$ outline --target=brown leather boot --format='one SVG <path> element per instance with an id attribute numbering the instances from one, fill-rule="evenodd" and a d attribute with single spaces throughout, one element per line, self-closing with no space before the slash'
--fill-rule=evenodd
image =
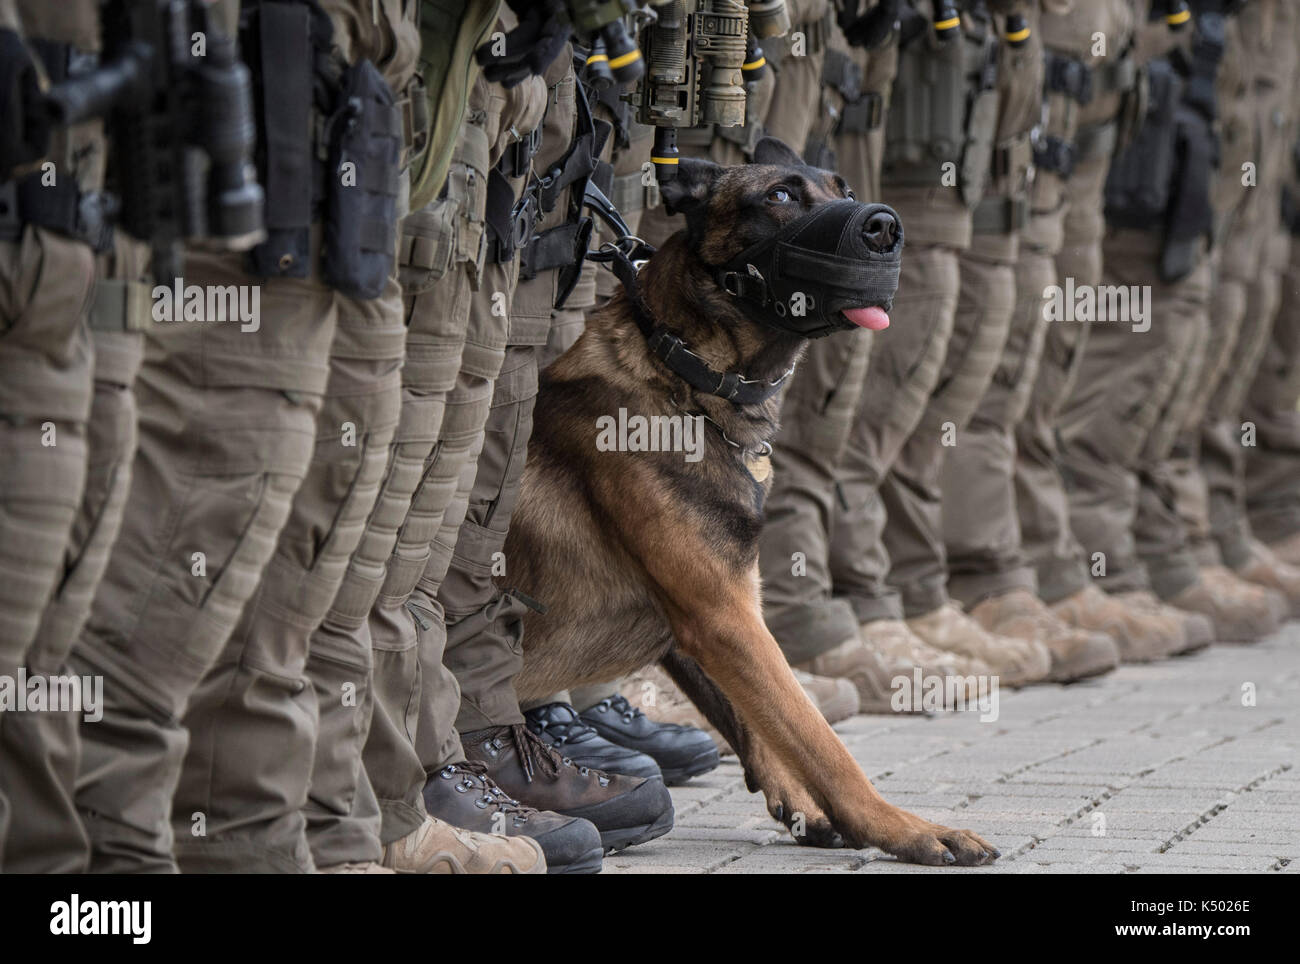
<path id="1" fill-rule="evenodd" d="M 1051 605 L 1052 613 L 1069 625 L 1082 629 L 1107 633 L 1116 643 L 1123 663 L 1140 663 L 1167 658 L 1183 650 L 1187 644 L 1181 617 L 1172 612 L 1164 613 L 1158 611 L 1160 604 L 1151 593 L 1134 592 L 1111 595 L 1090 584 L 1079 591 Z"/>
<path id="2" fill-rule="evenodd" d="M 1121 657 L 1118 645 L 1110 635 L 1101 631 L 1073 627 L 1056 615 L 1027 588 L 1016 589 L 985 599 L 971 609 L 970 616 L 993 634 L 1040 641 L 1051 654 L 1050 682 L 1067 683 L 1107 673 L 1118 666 Z"/>
<path id="3" fill-rule="evenodd" d="M 673 827 L 674 812 L 671 797 L 662 780 L 607 773 L 575 764 L 538 738 L 522 724 L 498 726 L 462 733 L 461 739 L 467 760 L 484 763 L 487 774 L 508 796 L 530 807 L 586 819 L 596 826 L 606 851 L 620 850 L 661 836 Z"/>
<path id="4" fill-rule="evenodd" d="M 925 615 L 907 620 L 907 627 L 925 643 L 935 648 L 955 653 L 987 664 L 1003 685 L 1015 687 L 1046 680 L 1051 668 L 1051 654 L 1040 641 L 990 633 L 955 604 L 951 602 Z"/>
<path id="5" fill-rule="evenodd" d="M 1251 546 L 1252 556 L 1247 565 L 1234 571 L 1236 575 L 1247 581 L 1281 593 L 1288 600 L 1288 617 L 1294 618 L 1300 616 L 1300 567 L 1283 562 L 1280 558 L 1261 542 L 1253 541 Z"/>
<path id="6" fill-rule="evenodd" d="M 546 874 L 546 864 L 543 852 L 537 842 L 527 837 L 479 833 L 461 829 L 427 815 L 424 823 L 409 834 L 383 847 L 382 866 L 399 873 L 441 874 Z"/>
<path id="7" fill-rule="evenodd" d="M 1277 630 L 1289 610 L 1289 604 L 1281 593 L 1243 580 L 1223 566 L 1202 567 L 1198 582 L 1168 600 L 1171 605 L 1207 616 L 1214 625 L 1216 639 L 1221 642 L 1240 643 L 1254 642 Z"/>

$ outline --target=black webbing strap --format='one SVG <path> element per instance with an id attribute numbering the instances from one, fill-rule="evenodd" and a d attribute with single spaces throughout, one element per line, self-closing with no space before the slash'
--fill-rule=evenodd
<path id="1" fill-rule="evenodd" d="M 599 147 L 596 143 L 596 130 L 581 83 L 575 85 L 575 95 L 577 122 L 576 134 L 564 155 L 552 165 L 540 179 L 541 184 L 539 198 L 541 210 L 548 213 L 554 209 L 561 191 L 575 182 L 588 178 L 595 169 L 595 163 L 598 158 Z"/>
<path id="2" fill-rule="evenodd" d="M 63 178 L 50 185 L 43 184 L 43 172 L 36 171 L 16 180 L 0 184 L 0 240 L 15 242 L 21 239 L 24 226 L 29 224 L 45 228 L 86 244 L 101 253 L 111 249 L 113 242 L 113 216 L 116 210 L 116 199 L 102 192 L 81 192 L 76 182 L 70 178 Z"/>
<path id="3" fill-rule="evenodd" d="M 1057 54 L 1049 50 L 1044 52 L 1044 88 L 1049 91 L 1059 92 L 1081 104 L 1088 104 L 1093 98 L 1093 73 L 1091 68 L 1080 60 L 1068 55 Z"/>
<path id="4" fill-rule="evenodd" d="M 648 349 L 670 370 L 694 389 L 726 399 L 738 406 L 758 404 L 774 396 L 790 373 L 772 382 L 748 379 L 739 373 L 718 371 L 689 349 L 684 341 L 661 324 L 656 323 L 639 290 L 635 260 L 642 260 L 654 253 L 654 249 L 639 239 L 625 236 L 617 242 L 609 242 L 587 256 L 592 260 L 601 263 L 608 263 L 626 292 L 635 322 L 646 340 Z"/>
<path id="5" fill-rule="evenodd" d="M 257 8 L 260 55 L 258 65 L 261 83 L 263 123 L 258 135 L 265 138 L 265 218 L 268 229 L 293 228 L 312 224 L 314 153 L 312 67 L 314 56 L 311 9 L 305 4 L 262 3 Z"/>

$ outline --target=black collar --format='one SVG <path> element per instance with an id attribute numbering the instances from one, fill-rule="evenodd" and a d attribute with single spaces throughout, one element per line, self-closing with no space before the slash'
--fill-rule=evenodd
<path id="1" fill-rule="evenodd" d="M 759 404 L 772 397 L 793 372 L 793 367 L 774 381 L 750 379 L 737 372 L 722 372 L 713 368 L 702 358 L 687 348 L 684 341 L 655 320 L 639 290 L 635 261 L 649 258 L 655 249 L 637 238 L 625 236 L 615 243 L 608 243 L 590 256 L 591 260 L 611 263 L 612 270 L 626 291 L 634 320 L 645 338 L 650 351 L 671 370 L 694 389 L 726 399 L 738 406 Z"/>

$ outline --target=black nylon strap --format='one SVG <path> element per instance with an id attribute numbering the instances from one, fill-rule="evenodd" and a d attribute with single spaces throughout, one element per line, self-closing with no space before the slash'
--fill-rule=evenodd
<path id="1" fill-rule="evenodd" d="M 1044 85 L 1047 90 L 1063 93 L 1081 105 L 1089 103 L 1093 96 L 1093 73 L 1090 67 L 1072 56 L 1046 51 L 1044 55 L 1045 64 Z"/>
<path id="2" fill-rule="evenodd" d="M 655 250 L 638 239 L 624 238 L 623 242 L 634 242 L 628 252 L 615 242 L 588 256 L 594 261 L 610 263 L 613 272 L 625 289 L 635 322 L 646 340 L 648 348 L 671 371 L 696 390 L 727 399 L 737 406 L 758 404 L 773 396 L 789 376 L 789 372 L 773 382 L 747 379 L 741 373 L 717 371 L 689 349 L 684 341 L 661 324 L 657 324 L 640 294 L 634 258 L 648 257 Z"/>
<path id="3" fill-rule="evenodd" d="M 581 222 L 561 225 L 533 236 L 529 243 L 520 250 L 520 278 L 524 280 L 530 279 L 543 271 L 571 264 L 575 256 L 575 247 L 582 226 Z"/>
<path id="4" fill-rule="evenodd" d="M 51 185 L 42 185 L 42 173 L 38 171 L 0 186 L 0 240 L 16 241 L 21 238 L 24 225 L 29 224 L 45 228 L 86 244 L 99 253 L 111 249 L 113 241 L 112 217 L 115 201 L 101 192 L 82 193 L 74 180 L 66 177 Z"/>
<path id="5" fill-rule="evenodd" d="M 312 224 L 313 154 L 314 137 L 311 127 L 313 113 L 312 67 L 314 56 L 311 40 L 311 12 L 305 4 L 263 3 L 258 7 L 263 125 L 258 135 L 265 137 L 265 219 L 268 228 L 293 228 Z"/>

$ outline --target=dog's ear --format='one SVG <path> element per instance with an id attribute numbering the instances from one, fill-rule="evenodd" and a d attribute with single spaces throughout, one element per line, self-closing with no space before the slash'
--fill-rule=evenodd
<path id="1" fill-rule="evenodd" d="M 753 163 L 778 166 L 797 167 L 805 166 L 805 161 L 796 152 L 780 139 L 769 136 L 764 136 L 757 142 L 753 154 Z"/>
<path id="2" fill-rule="evenodd" d="M 661 197 L 669 214 L 684 214 L 688 216 L 704 207 L 712 193 L 714 185 L 722 170 L 721 166 L 706 160 L 683 157 L 679 160 L 675 178 L 660 185 Z"/>

